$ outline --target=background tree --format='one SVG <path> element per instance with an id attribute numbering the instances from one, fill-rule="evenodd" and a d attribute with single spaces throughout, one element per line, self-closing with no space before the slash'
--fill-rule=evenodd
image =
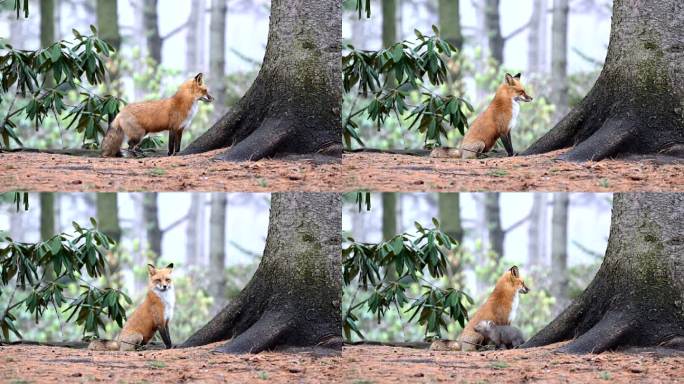
<path id="1" fill-rule="evenodd" d="M 485 193 L 485 218 L 488 231 L 489 245 L 489 249 L 494 252 L 497 260 L 504 258 L 504 248 L 505 232 L 502 228 L 500 214 L 500 206 L 499 202 L 500 196 L 499 192 Z"/>
<path id="2" fill-rule="evenodd" d="M 210 287 L 210 293 L 214 300 L 214 308 L 217 310 L 223 307 L 226 281 L 225 275 L 226 261 L 226 254 L 225 250 L 226 244 L 226 212 L 228 200 L 226 193 L 213 193 L 211 196 L 210 221 L 210 245 L 209 249 L 210 257 L 209 269 Z"/>
<path id="3" fill-rule="evenodd" d="M 210 79 L 215 86 L 212 87 L 212 95 L 215 95 L 216 112 L 218 114 L 222 113 L 225 107 L 226 91 L 225 69 L 226 65 L 226 20 L 228 11 L 227 0 L 212 0 L 211 11 L 210 36 Z"/>
<path id="4" fill-rule="evenodd" d="M 197 346 L 228 339 L 233 339 L 221 347 L 217 351 L 232 353 L 256 353 L 281 347 L 296 346 L 317 346 L 341 349 L 341 261 L 340 257 L 341 209 L 341 199 L 339 194 L 329 193 L 289 193 L 272 195 L 268 235 L 261 263 L 251 280 L 238 297 L 184 343 L 185 347 Z"/>
<path id="5" fill-rule="evenodd" d="M 504 54 L 505 40 L 501 32 L 499 4 L 500 0 L 485 0 L 484 6 L 485 8 L 485 30 L 487 35 L 489 48 L 491 57 L 496 61 L 497 65 L 500 65 L 504 63 Z"/>
<path id="6" fill-rule="evenodd" d="M 252 86 L 236 106 L 210 129 L 185 149 L 184 154 L 192 154 L 231 146 L 220 159 L 237 161 L 254 160 L 290 153 L 313 153 L 340 154 L 342 133 L 340 117 L 341 93 L 340 83 L 341 63 L 341 2 L 333 0 L 273 0 L 271 4 L 271 18 L 268 42 L 262 68 Z"/>
<path id="7" fill-rule="evenodd" d="M 55 193 L 40 193 L 40 237 L 42 241 L 44 241 L 54 236 L 56 232 L 55 213 Z"/>
<path id="8" fill-rule="evenodd" d="M 463 49 L 464 40 L 461 27 L 460 6 L 460 0 L 439 0 L 438 7 L 439 21 L 439 25 L 442 37 L 460 51 Z"/>
<path id="9" fill-rule="evenodd" d="M 558 120 L 567 113 L 568 95 L 567 61 L 568 43 L 568 26 L 569 0 L 554 0 L 553 11 L 552 38 L 551 75 L 551 94 L 552 100 L 556 108 L 555 114 Z"/>
<path id="10" fill-rule="evenodd" d="M 149 261 L 155 265 L 157 261 L 162 255 L 162 239 L 163 233 L 160 227 L 159 222 L 158 193 L 143 193 L 143 216 L 145 220 L 146 230 L 146 237 L 149 249 L 153 254 L 153 259 Z"/>
<path id="11" fill-rule="evenodd" d="M 528 59 L 527 70 L 533 73 L 538 73 L 546 70 L 547 55 L 547 50 L 546 46 L 547 42 L 547 0 L 534 0 L 533 5 L 533 11 L 530 19 L 528 33 Z"/>
<path id="12" fill-rule="evenodd" d="M 460 193 L 440 193 L 438 196 L 438 204 L 439 218 L 442 228 L 446 234 L 453 238 L 456 242 L 454 249 L 451 252 L 449 259 L 449 274 L 453 285 L 460 288 L 464 287 L 463 277 L 464 265 L 464 261 L 459 251 L 463 242 L 464 234 L 461 217 L 460 197 Z"/>
<path id="13" fill-rule="evenodd" d="M 122 231 L 119 218 L 118 195 L 115 193 L 98 193 L 95 195 L 96 201 L 96 206 L 97 218 L 100 230 L 112 239 L 117 244 L 121 243 Z M 109 266 L 109 270 L 106 276 L 110 285 L 120 288 L 122 285 L 120 273 L 122 269 L 121 253 L 117 252 L 116 246 L 113 246 L 111 251 L 107 256 Z"/>
<path id="14" fill-rule="evenodd" d="M 684 155 L 684 109 L 680 102 L 684 97 L 684 78 L 681 74 L 681 56 L 679 47 L 684 33 L 684 11 L 680 0 L 655 0 L 647 3 L 634 0 L 614 0 L 611 36 L 605 65 L 596 83 L 585 99 L 548 133 L 526 150 L 525 154 L 538 154 L 569 147 L 573 148 L 560 157 L 565 160 L 584 161 L 632 155 Z"/>
<path id="15" fill-rule="evenodd" d="M 145 32 L 146 44 L 148 50 L 148 54 L 158 66 L 162 63 L 162 52 L 163 40 L 160 34 L 158 19 L 158 0 L 143 0 L 143 16 Z"/>
<path id="16" fill-rule="evenodd" d="M 568 265 L 567 254 L 568 232 L 568 215 L 569 197 L 567 193 L 556 193 L 553 197 L 553 202 L 551 250 L 551 286 L 556 303 L 555 306 L 556 313 L 558 313 L 567 306 L 568 296 Z"/>
<path id="17" fill-rule="evenodd" d="M 567 340 L 573 340 L 559 350 L 574 353 L 596 353 L 635 346 L 672 346 L 680 349 L 684 347 L 684 271 L 681 267 L 681 259 L 684 252 L 684 240 L 681 229 L 684 218 L 684 195 L 675 193 L 630 193 L 615 195 L 610 235 L 603 263 L 594 279 L 580 297 L 561 313 L 558 317 L 526 343 L 524 347 L 536 347 Z"/>
<path id="18" fill-rule="evenodd" d="M 382 226 L 383 240 L 388 240 L 396 235 L 397 231 L 397 209 L 398 197 L 396 193 L 382 193 Z"/>

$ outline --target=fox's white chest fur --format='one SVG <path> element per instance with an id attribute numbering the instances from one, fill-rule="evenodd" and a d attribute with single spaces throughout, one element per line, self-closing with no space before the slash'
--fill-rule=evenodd
<path id="1" fill-rule="evenodd" d="M 165 291 L 154 290 L 155 294 L 159 297 L 163 305 L 164 309 L 164 321 L 170 321 L 173 316 L 175 301 L 175 295 L 174 288 L 170 287 Z"/>
<path id="2" fill-rule="evenodd" d="M 508 127 L 510 130 L 514 129 L 517 124 L 517 122 L 520 110 L 520 105 L 516 98 L 512 98 L 512 106 L 511 119 Z"/>
<path id="3" fill-rule="evenodd" d="M 181 124 L 181 128 L 184 129 L 189 127 L 191 123 L 198 111 L 199 107 L 199 101 L 195 100 L 192 105 L 188 114 Z"/>
<path id="4" fill-rule="evenodd" d="M 519 292 L 516 291 L 511 306 L 511 308 L 508 319 L 509 323 L 513 322 L 517 314 L 517 311 L 519 303 Z"/>

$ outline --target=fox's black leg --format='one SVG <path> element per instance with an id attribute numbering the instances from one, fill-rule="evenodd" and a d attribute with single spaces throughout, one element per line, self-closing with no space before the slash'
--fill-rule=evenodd
<path id="1" fill-rule="evenodd" d="M 168 324 L 164 326 L 159 328 L 159 333 L 167 349 L 171 349 L 173 347 L 172 343 L 168 329 Z"/>
<path id="2" fill-rule="evenodd" d="M 180 130 L 179 130 L 176 136 L 175 149 L 174 154 L 176 154 L 180 152 L 181 145 L 183 133 L 185 131 L 182 129 Z"/>
<path id="3" fill-rule="evenodd" d="M 508 154 L 508 156 L 514 156 L 515 154 L 513 149 L 510 131 L 505 135 L 501 136 L 501 139 Z"/>
<path id="4" fill-rule="evenodd" d="M 169 130 L 169 134 L 168 151 L 168 156 L 172 156 L 174 154 L 176 146 L 176 142 L 177 138 L 176 134 L 173 130 Z"/>

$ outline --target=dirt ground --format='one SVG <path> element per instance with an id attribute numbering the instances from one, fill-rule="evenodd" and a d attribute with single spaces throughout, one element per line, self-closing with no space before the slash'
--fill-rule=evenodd
<path id="1" fill-rule="evenodd" d="M 163 382 L 167 383 L 260 382 L 345 383 L 356 384 L 413 382 L 418 383 L 451 382 L 456 383 L 510 383 L 533 382 L 556 383 L 579 382 L 603 382 L 684 383 L 684 354 L 664 355 L 652 352 L 642 352 L 637 354 L 607 353 L 599 355 L 566 355 L 552 352 L 558 346 L 521 350 L 465 353 L 451 352 L 435 352 L 405 348 L 360 346 L 346 347 L 340 356 L 319 356 L 306 353 L 264 353 L 257 355 L 228 355 L 211 353 L 216 345 L 199 348 L 136 352 L 97 352 L 51 347 L 23 346 L 0 347 L 0 382 L 12 383 L 95 382 L 132 383 Z"/>
<path id="2" fill-rule="evenodd" d="M 636 161 L 606 160 L 599 162 L 575 163 L 555 160 L 562 151 L 542 155 L 507 158 L 495 158 L 476 160 L 442 159 L 393 154 L 363 153 L 345 154 L 343 158 L 343 183 L 348 190 L 410 192 L 435 191 L 439 192 L 478 191 L 542 191 L 547 192 L 570 191 L 597 192 L 653 191 L 684 191 L 684 160 L 674 164 L 663 164 L 657 161 L 644 159 Z"/>
<path id="3" fill-rule="evenodd" d="M 96 192 L 139 191 L 205 191 L 256 192 L 311 191 L 331 192 L 339 190 L 340 163 L 321 162 L 317 159 L 303 157 L 296 160 L 266 160 L 257 162 L 231 163 L 212 159 L 221 151 L 197 155 L 177 157 L 118 158 L 114 159 L 28 152 L 0 153 L 0 190 L 4 192 L 19 191 L 63 192 L 80 191 Z"/>

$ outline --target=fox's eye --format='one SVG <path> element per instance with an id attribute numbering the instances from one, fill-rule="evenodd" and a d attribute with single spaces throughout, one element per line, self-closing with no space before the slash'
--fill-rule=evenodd
<path id="1" fill-rule="evenodd" d="M 155 284 L 160 284 L 161 282 L 161 280 L 157 279 L 155 280 L 154 281 Z"/>

